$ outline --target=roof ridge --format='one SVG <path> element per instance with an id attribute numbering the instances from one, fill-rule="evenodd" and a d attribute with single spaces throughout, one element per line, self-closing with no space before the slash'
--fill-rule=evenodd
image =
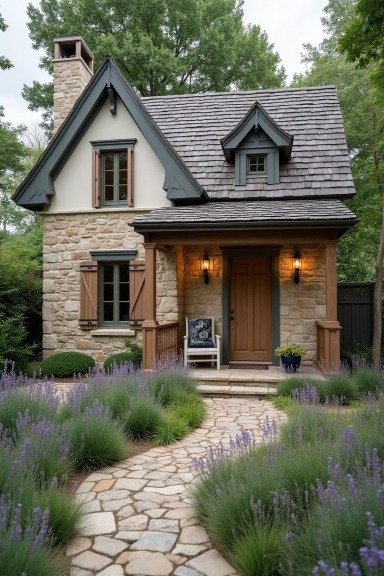
<path id="1" fill-rule="evenodd" d="M 201 92 L 189 94 L 173 94 L 150 96 L 140 96 L 139 98 L 144 101 L 149 100 L 163 99 L 186 98 L 202 97 L 223 96 L 246 95 L 254 95 L 275 93 L 275 94 L 287 92 L 315 91 L 319 91 L 332 89 L 333 91 L 337 91 L 336 85 L 329 84 L 328 85 L 301 87 L 291 87 L 263 89 L 244 91 L 239 91 L 207 92 Z"/>

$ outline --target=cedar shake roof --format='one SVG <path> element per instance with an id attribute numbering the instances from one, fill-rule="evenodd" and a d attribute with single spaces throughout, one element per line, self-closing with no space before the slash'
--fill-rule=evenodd
<path id="1" fill-rule="evenodd" d="M 251 201 L 243 202 L 239 201 L 211 202 L 190 206 L 178 206 L 157 209 L 134 219 L 133 224 L 136 231 L 175 230 L 180 230 L 204 228 L 212 229 L 216 227 L 232 229 L 258 228 L 311 227 L 329 227 L 348 228 L 357 222 L 356 216 L 339 200 L 273 200 L 269 201 Z"/>
<path id="2" fill-rule="evenodd" d="M 344 133 L 342 117 L 335 86 L 310 88 L 270 90 L 247 92 L 210 93 L 193 95 L 141 98 L 142 102 L 165 136 L 198 182 L 208 194 L 209 198 L 222 200 L 333 197 L 349 197 L 355 193 L 350 167 L 349 156 Z M 294 137 L 290 161 L 280 163 L 280 183 L 268 184 L 265 179 L 257 178 L 243 186 L 234 185 L 234 164 L 225 159 L 220 140 L 225 138 L 241 121 L 257 101 L 279 127 Z"/>

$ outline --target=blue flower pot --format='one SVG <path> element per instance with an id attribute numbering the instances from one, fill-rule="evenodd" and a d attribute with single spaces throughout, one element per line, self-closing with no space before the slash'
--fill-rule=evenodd
<path id="1" fill-rule="evenodd" d="M 301 356 L 285 356 L 281 355 L 281 361 L 284 368 L 286 372 L 296 372 L 299 367 L 300 367 L 301 361 Z"/>

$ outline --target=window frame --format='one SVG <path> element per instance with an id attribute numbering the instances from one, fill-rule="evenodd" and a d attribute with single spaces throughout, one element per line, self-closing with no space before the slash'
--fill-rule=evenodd
<path id="1" fill-rule="evenodd" d="M 267 176 L 268 172 L 268 155 L 266 154 L 247 154 L 247 177 L 263 177 Z M 264 167 L 263 170 L 251 171 L 250 168 L 251 161 L 252 159 L 256 159 L 258 160 L 262 159 Z"/>
<path id="2" fill-rule="evenodd" d="M 96 250 L 90 252 L 91 258 L 98 262 L 98 289 L 97 308 L 98 326 L 101 328 L 126 328 L 131 325 L 130 312 L 130 284 L 131 280 L 130 275 L 130 263 L 137 257 L 137 250 Z M 105 320 L 104 302 L 106 302 L 104 298 L 104 273 L 106 264 L 113 266 L 113 320 Z M 119 320 L 120 306 L 121 303 L 126 303 L 128 307 L 128 320 Z M 120 265 L 126 265 L 128 272 L 128 282 L 120 282 Z M 126 284 L 127 294 L 127 300 L 120 300 L 120 286 L 122 283 Z"/>
<path id="3" fill-rule="evenodd" d="M 130 139 L 108 140 L 89 141 L 93 149 L 93 153 L 97 155 L 98 159 L 94 164 L 94 185 L 96 189 L 96 195 L 98 200 L 94 205 L 95 208 L 104 207 L 119 207 L 124 206 L 133 207 L 134 203 L 133 178 L 133 149 L 136 142 L 136 137 Z M 113 200 L 106 200 L 105 195 L 105 157 L 109 154 L 113 154 L 113 161 L 114 165 L 113 172 Z M 126 173 L 126 186 L 127 188 L 126 199 L 122 200 L 119 199 L 119 177 L 118 154 L 125 153 L 127 166 Z"/>
<path id="4" fill-rule="evenodd" d="M 130 306 L 129 295 L 129 261 L 124 262 L 100 262 L 99 287 L 99 303 L 100 317 L 99 325 L 102 327 L 128 327 L 130 322 L 129 315 Z M 106 283 L 104 278 L 106 266 L 111 266 L 113 271 L 113 278 L 112 282 L 113 292 L 113 298 L 110 302 L 105 300 L 105 289 Z M 113 320 L 105 320 L 105 304 L 112 303 Z M 126 304 L 128 307 L 128 315 L 127 320 L 120 320 L 120 308 L 121 304 Z M 120 276 L 122 266 L 126 266 L 128 275 L 128 282 L 121 281 Z M 127 292 L 127 300 L 120 300 L 120 289 L 121 285 L 125 285 Z"/>

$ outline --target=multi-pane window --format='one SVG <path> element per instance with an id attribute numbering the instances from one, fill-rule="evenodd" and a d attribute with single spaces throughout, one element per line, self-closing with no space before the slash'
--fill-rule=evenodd
<path id="1" fill-rule="evenodd" d="M 101 282 L 100 299 L 101 325 L 108 326 L 112 326 L 127 325 L 129 321 L 129 262 L 125 263 L 101 263 Z"/>
<path id="2" fill-rule="evenodd" d="M 247 173 L 250 175 L 266 175 L 266 164 L 267 160 L 266 156 L 258 155 L 252 155 L 247 157 Z"/>
<path id="3" fill-rule="evenodd" d="M 105 152 L 101 153 L 101 204 L 112 204 L 127 203 L 127 197 L 128 189 L 127 185 L 128 179 L 128 170 L 127 151 L 122 151 L 118 152 Z"/>

